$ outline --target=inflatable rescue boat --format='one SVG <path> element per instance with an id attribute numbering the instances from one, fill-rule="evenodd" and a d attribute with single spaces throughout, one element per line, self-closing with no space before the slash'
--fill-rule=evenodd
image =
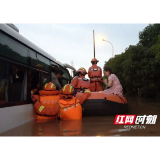
<path id="1" fill-rule="evenodd" d="M 83 111 L 83 116 L 102 116 L 111 115 L 122 114 L 126 114 L 128 111 L 128 103 L 126 98 L 122 95 L 112 94 L 106 93 L 102 91 L 103 92 L 92 92 L 92 94 L 86 100 L 82 105 Z M 79 94 L 83 94 L 80 92 L 76 93 Z"/>

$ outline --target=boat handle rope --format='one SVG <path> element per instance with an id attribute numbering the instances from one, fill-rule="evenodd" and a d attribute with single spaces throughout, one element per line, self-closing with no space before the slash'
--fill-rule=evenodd
<path id="1" fill-rule="evenodd" d="M 125 101 L 118 94 L 115 94 L 116 95 L 123 101 L 123 103 L 125 104 Z M 114 94 L 114 93 L 113 93 Z"/>

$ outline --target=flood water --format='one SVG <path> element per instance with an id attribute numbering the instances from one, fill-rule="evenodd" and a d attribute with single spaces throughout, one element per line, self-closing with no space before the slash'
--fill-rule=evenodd
<path id="1" fill-rule="evenodd" d="M 82 121 L 77 120 L 73 121 L 66 121 L 54 120 L 46 122 L 40 121 L 42 122 L 37 122 L 36 120 L 32 121 L 29 122 L 25 124 L 0 134 L 0 136 L 98 136 L 96 137 L 105 136 L 160 136 L 160 98 L 152 99 L 142 99 L 133 97 L 129 97 L 131 98 L 128 98 L 129 108 L 128 114 L 143 115 L 157 115 L 156 124 L 143 124 L 145 125 L 136 126 L 133 128 L 128 128 L 123 125 L 114 125 L 115 116 L 95 117 L 83 117 Z"/>

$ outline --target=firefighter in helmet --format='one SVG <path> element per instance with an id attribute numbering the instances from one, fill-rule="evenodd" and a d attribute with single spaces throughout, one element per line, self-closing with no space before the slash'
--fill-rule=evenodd
<path id="1" fill-rule="evenodd" d="M 77 73 L 78 76 L 75 76 L 72 80 L 70 84 L 74 87 L 77 91 L 80 91 L 80 89 L 76 89 L 77 88 L 81 88 L 90 89 L 90 81 L 89 80 L 85 78 L 85 76 L 87 73 L 85 68 L 82 67 L 78 69 L 76 73 Z"/>
<path id="2" fill-rule="evenodd" d="M 84 90 L 86 91 L 78 96 L 74 97 L 74 89 L 72 85 L 68 84 L 67 84 L 62 88 L 61 93 L 63 98 L 58 101 L 59 109 L 58 117 L 60 117 L 60 119 L 65 120 L 78 120 L 82 119 L 82 106 L 81 106 L 84 101 L 90 96 L 91 92 L 88 90 Z"/>
<path id="3" fill-rule="evenodd" d="M 101 91 L 103 90 L 102 85 L 102 71 L 101 67 L 97 66 L 97 64 L 99 61 L 95 58 L 94 57 L 91 61 L 92 65 L 89 69 L 88 72 L 88 76 L 90 79 L 90 83 L 91 91 L 94 92 Z"/>
<path id="4" fill-rule="evenodd" d="M 57 104 L 57 103 L 60 98 L 60 91 L 56 90 L 56 86 L 51 82 L 47 83 L 46 83 L 43 89 L 39 91 L 39 95 L 33 95 L 32 100 L 34 103 L 34 108 L 36 112 L 36 119 L 56 119 L 57 116 L 56 116 L 58 113 L 58 109 L 59 109 L 56 104 Z"/>

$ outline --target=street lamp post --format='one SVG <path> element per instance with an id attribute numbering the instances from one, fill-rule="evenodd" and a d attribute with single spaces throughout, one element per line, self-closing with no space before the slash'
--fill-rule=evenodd
<path id="1" fill-rule="evenodd" d="M 109 42 L 112 46 L 112 59 L 114 55 L 114 51 L 113 46 L 111 42 L 107 41 L 104 39 L 101 40 L 104 41 Z"/>

